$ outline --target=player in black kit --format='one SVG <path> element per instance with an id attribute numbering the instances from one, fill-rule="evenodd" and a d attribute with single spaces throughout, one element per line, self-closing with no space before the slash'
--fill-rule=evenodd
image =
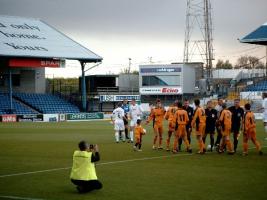
<path id="1" fill-rule="evenodd" d="M 238 144 L 239 133 L 242 120 L 243 120 L 244 112 L 243 108 L 240 107 L 240 101 L 239 99 L 235 99 L 234 102 L 234 106 L 229 107 L 230 112 L 231 110 L 232 116 L 232 124 L 231 131 L 233 132 L 234 146 L 234 150 L 236 153 L 236 151 Z"/>
<path id="2" fill-rule="evenodd" d="M 208 101 L 207 104 L 207 108 L 205 109 L 206 119 L 206 125 L 205 134 L 202 138 L 205 145 L 205 143 L 207 134 L 210 134 L 210 143 L 211 147 L 210 151 L 214 150 L 213 149 L 214 143 L 214 137 L 216 124 L 217 116 L 217 110 L 214 109 L 212 103 L 212 101 Z"/>

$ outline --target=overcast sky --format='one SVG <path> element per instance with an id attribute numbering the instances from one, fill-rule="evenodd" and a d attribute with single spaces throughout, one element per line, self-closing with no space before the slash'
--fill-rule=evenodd
<path id="1" fill-rule="evenodd" d="M 133 68 L 136 68 L 140 64 L 148 62 L 150 56 L 153 62 L 161 62 L 168 63 L 183 60 L 184 36 L 185 30 L 186 0 L 0 0 L 0 15 L 10 15 L 37 18 L 41 19 L 104 58 L 103 64 L 88 73 L 111 72 L 118 72 L 123 67 L 128 65 L 128 58 L 132 58 Z M 264 56 L 265 51 L 263 47 L 250 50 L 253 46 L 246 44 L 240 44 L 237 39 L 241 38 L 267 21 L 267 0 L 211 0 L 213 11 L 213 18 L 214 32 L 213 32 L 215 55 L 215 59 L 229 59 L 233 64 L 239 56 L 247 54 L 260 56 Z M 79 75 L 80 71 L 76 70 L 70 75 Z M 57 73 L 56 71 L 48 70 L 48 74 Z M 67 69 L 74 70 L 74 66 Z M 70 63 L 71 66 L 77 63 Z"/>

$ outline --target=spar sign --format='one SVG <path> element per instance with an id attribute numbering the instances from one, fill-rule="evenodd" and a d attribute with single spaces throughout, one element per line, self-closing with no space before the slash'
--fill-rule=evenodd
<path id="1" fill-rule="evenodd" d="M 182 88 L 180 87 L 142 87 L 139 92 L 141 93 L 139 94 L 148 95 L 154 95 L 152 94 L 159 95 L 175 95 L 182 94 Z"/>

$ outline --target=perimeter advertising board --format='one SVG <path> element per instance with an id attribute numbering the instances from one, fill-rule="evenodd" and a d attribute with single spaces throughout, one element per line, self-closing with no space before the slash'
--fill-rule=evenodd
<path id="1" fill-rule="evenodd" d="M 95 113 L 83 113 L 67 114 L 66 117 L 67 121 L 85 121 L 89 120 L 102 119 L 104 118 L 104 114 L 101 112 L 97 112 Z"/>

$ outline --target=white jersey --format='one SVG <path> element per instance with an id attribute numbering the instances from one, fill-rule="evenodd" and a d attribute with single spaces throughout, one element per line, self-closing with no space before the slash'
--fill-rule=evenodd
<path id="1" fill-rule="evenodd" d="M 264 108 L 263 115 L 263 121 L 266 122 L 267 122 L 267 98 L 264 98 L 262 104 L 263 110 Z"/>
<path id="2" fill-rule="evenodd" d="M 218 104 L 215 106 L 215 110 L 217 111 L 217 117 L 219 118 L 222 110 L 223 110 L 222 106 Z"/>
<path id="3" fill-rule="evenodd" d="M 125 116 L 124 110 L 120 107 L 116 108 L 113 112 L 113 115 L 112 116 L 113 120 L 118 121 L 124 120 L 123 119 L 124 114 Z"/>
<path id="4" fill-rule="evenodd" d="M 136 104 L 137 105 L 132 105 L 130 106 L 130 110 L 129 112 L 130 118 L 135 120 L 140 119 L 143 111 L 140 106 Z"/>

